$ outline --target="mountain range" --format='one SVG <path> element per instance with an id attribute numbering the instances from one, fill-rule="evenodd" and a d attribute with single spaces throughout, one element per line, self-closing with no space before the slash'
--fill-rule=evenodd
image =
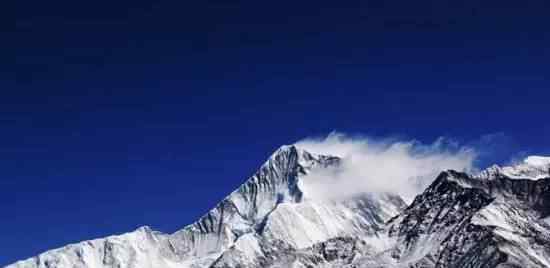
<path id="1" fill-rule="evenodd" d="M 532 156 L 526 158 L 520 163 L 504 167 L 494 165 L 480 172 L 470 173 L 452 170 L 443 170 L 426 189 L 408 203 L 398 194 L 387 192 L 367 192 L 341 198 L 321 198 L 313 193 L 314 177 L 308 176 L 312 170 L 338 167 L 345 159 L 336 156 L 311 153 L 295 145 L 288 145 L 280 148 L 244 183 L 194 223 L 168 235 L 145 226 L 128 233 L 68 245 L 6 266 L 8 268 L 188 268 L 308 267 L 458 267 L 550 267 L 550 157 Z"/>

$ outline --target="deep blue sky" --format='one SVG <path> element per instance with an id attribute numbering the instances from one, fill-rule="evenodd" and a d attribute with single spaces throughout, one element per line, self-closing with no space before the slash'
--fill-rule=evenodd
<path id="1" fill-rule="evenodd" d="M 515 154 L 550 154 L 550 25 L 548 1 L 438 1 L 261 1 L 170 1 L 153 3 L 142 1 L 38 1 L 17 3 L 15 30 L 5 29 L 2 45 L 0 115 L 0 266 L 71 242 L 129 231 L 144 224 L 169 233 L 196 219 L 246 179 L 277 147 L 309 136 L 324 135 L 333 130 L 376 136 L 399 135 L 429 143 L 441 135 L 476 145 L 485 134 L 497 137 L 487 145 L 492 153 L 484 162 L 504 161 Z M 9 61 L 15 54 L 15 66 Z"/>

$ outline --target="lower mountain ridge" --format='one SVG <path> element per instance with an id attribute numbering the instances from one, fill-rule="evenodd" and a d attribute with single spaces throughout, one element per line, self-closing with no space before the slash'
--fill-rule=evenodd
<path id="1" fill-rule="evenodd" d="M 468 267 L 550 267 L 550 158 L 534 156 L 527 158 L 523 163 L 510 167 L 493 166 L 477 174 L 469 174 L 450 170 L 444 171 L 420 194 L 408 206 L 399 195 L 388 193 L 364 193 L 341 199 L 319 199 L 309 193 L 308 184 L 312 178 L 306 175 L 313 169 L 336 167 L 344 160 L 335 156 L 313 154 L 293 145 L 280 147 L 245 183 L 197 221 L 172 234 L 166 234 L 143 227 L 129 233 L 71 244 L 7 266 L 6 268 L 174 268 L 208 267 L 213 268 L 282 267 Z"/>

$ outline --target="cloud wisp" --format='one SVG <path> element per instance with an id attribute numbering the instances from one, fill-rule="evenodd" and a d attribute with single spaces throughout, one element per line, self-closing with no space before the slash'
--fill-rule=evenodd
<path id="1" fill-rule="evenodd" d="M 333 155 L 343 158 L 340 166 L 329 168 L 313 169 L 303 180 L 308 195 L 316 198 L 331 199 L 339 199 L 367 192 L 389 192 L 399 194 L 405 201 L 409 202 L 430 184 L 441 171 L 448 169 L 452 169 L 460 171 L 475 171 L 474 163 L 477 153 L 473 148 L 461 146 L 457 143 L 445 138 L 440 138 L 430 144 L 423 144 L 415 140 L 381 139 L 365 137 L 352 137 L 339 133 L 332 133 L 324 138 L 309 138 L 297 142 L 296 146 L 312 153 Z"/>

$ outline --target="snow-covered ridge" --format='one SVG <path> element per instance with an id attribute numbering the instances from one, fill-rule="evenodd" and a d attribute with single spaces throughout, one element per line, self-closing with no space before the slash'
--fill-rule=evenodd
<path id="1" fill-rule="evenodd" d="M 485 179 L 494 179 L 503 176 L 514 179 L 530 179 L 535 180 L 543 178 L 550 177 L 550 157 L 540 156 L 527 156 L 522 162 L 509 166 L 501 167 L 497 165 L 494 165 L 484 170 L 475 176 L 476 178 Z"/>

